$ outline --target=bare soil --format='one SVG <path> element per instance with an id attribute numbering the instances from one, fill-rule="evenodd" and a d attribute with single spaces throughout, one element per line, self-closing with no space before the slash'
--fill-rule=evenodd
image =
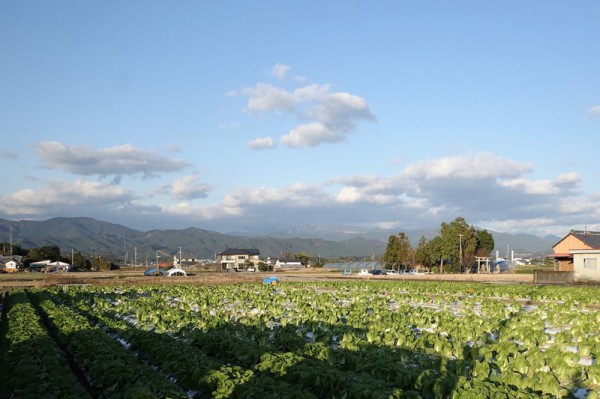
<path id="1" fill-rule="evenodd" d="M 392 280 L 451 281 L 494 283 L 533 284 L 533 275 L 508 273 L 496 274 L 436 274 L 414 275 L 384 276 L 360 276 L 356 274 L 349 276 L 342 276 L 341 272 L 318 269 L 304 269 L 273 272 L 242 272 L 238 273 L 230 272 L 217 272 L 194 270 L 187 270 L 189 276 L 183 277 L 149 277 L 143 275 L 144 269 L 137 270 L 120 270 L 108 272 L 40 273 L 22 273 L 0 274 L 0 291 L 6 291 L 15 288 L 39 288 L 55 286 L 82 285 L 105 285 L 109 286 L 120 285 L 165 285 L 186 283 L 191 284 L 227 284 L 257 282 L 262 282 L 263 278 L 275 275 L 282 281 L 311 281 L 376 280 L 388 281 Z"/>

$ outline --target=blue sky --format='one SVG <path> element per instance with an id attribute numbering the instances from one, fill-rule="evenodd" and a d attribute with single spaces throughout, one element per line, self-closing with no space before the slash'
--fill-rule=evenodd
<path id="1" fill-rule="evenodd" d="M 57 216 L 88 216 L 140 229 L 196 227 L 220 231 L 262 232 L 305 224 L 335 224 L 402 229 L 433 227 L 462 215 L 470 224 L 497 231 L 564 235 L 572 228 L 600 229 L 600 163 L 598 153 L 600 126 L 600 52 L 600 3 L 593 1 L 411 2 L 301 1 L 297 2 L 159 1 L 18 1 L 0 3 L 0 166 L 4 177 L 0 192 L 0 218 L 43 220 Z"/>

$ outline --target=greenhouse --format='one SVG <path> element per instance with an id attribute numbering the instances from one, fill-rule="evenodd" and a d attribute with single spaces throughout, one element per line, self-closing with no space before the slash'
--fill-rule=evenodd
<path id="1" fill-rule="evenodd" d="M 382 270 L 382 264 L 379 262 L 368 261 L 370 262 L 348 262 L 328 263 L 323 266 L 324 269 L 335 270 L 340 270 L 340 271 L 349 269 L 355 271 L 359 271 L 363 269 L 374 270 Z"/>

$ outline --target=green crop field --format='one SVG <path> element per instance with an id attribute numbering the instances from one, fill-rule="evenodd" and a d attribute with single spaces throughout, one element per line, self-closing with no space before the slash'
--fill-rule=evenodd
<path id="1" fill-rule="evenodd" d="M 540 287 L 523 285 L 392 281 L 353 281 L 349 282 L 290 283 L 274 286 L 252 283 L 208 286 L 94 287 L 13 290 L 4 297 L 0 345 L 2 385 L 0 398 L 338 398 L 596 398 L 600 375 L 600 366 L 596 363 L 600 350 L 600 298 L 595 287 Z"/>

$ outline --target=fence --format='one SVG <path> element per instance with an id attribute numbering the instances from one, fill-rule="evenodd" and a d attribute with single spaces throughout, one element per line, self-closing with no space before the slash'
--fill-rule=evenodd
<path id="1" fill-rule="evenodd" d="M 538 270 L 534 270 L 534 284 L 574 284 L 574 271 L 558 271 Z"/>

